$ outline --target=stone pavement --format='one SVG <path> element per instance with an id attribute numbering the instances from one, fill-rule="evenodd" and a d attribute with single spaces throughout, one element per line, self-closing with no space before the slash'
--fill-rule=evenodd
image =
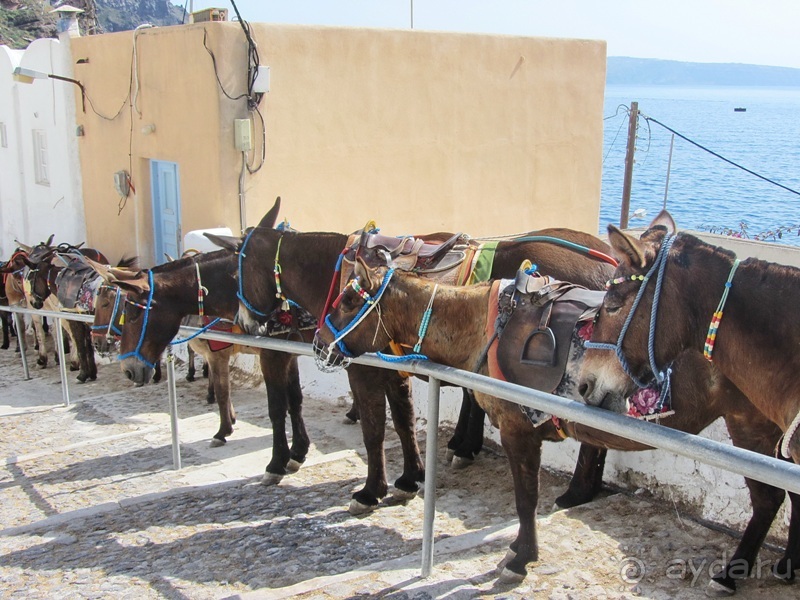
<path id="1" fill-rule="evenodd" d="M 390 598 L 395 599 L 460 598 L 702 598 L 711 570 L 734 551 L 736 540 L 679 515 L 675 506 L 652 502 L 646 492 L 609 494 L 587 506 L 550 513 L 554 498 L 567 487 L 564 473 L 544 472 L 539 523 L 540 562 L 530 565 L 528 579 L 517 587 L 496 584 L 497 567 L 516 531 L 511 479 L 502 452 L 490 446 L 468 470 L 454 472 L 445 465 L 442 446 L 438 482 L 434 573 L 428 578 L 420 578 L 423 502 L 419 497 L 404 505 L 386 504 L 367 516 L 355 518 L 346 511 L 351 494 L 363 484 L 366 468 L 359 427 L 342 424 L 345 401 L 307 359 L 301 359 L 301 378 L 315 383 L 305 386 L 305 417 L 313 445 L 306 465 L 275 488 L 258 483 L 268 459 L 271 438 L 263 384 L 238 386 L 233 395 L 239 418 L 234 434 L 223 448 L 208 447 L 218 422 L 216 407 L 205 405 L 205 381 L 178 381 L 179 424 L 183 469 L 173 471 L 166 384 L 131 388 L 115 364 L 102 365 L 97 382 L 70 385 L 73 403 L 63 407 L 57 367 L 32 370 L 33 380 L 24 381 L 18 354 L 0 350 L 0 418 L 4 428 L 0 482 L 0 595 L 4 598 L 210 598 L 277 599 Z M 800 586 L 787 586 L 770 578 L 768 565 L 779 555 L 762 549 L 763 570 L 740 586 L 739 598 L 800 598 Z M 402 464 L 397 439 L 390 434 L 387 455 L 390 478 L 398 475 Z M 424 449 L 424 425 L 419 438 Z"/>

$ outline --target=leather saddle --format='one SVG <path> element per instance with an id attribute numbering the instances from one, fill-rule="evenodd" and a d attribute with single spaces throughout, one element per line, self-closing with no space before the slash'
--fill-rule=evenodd
<path id="1" fill-rule="evenodd" d="M 357 243 L 351 246 L 346 257 L 354 261 L 356 255 L 360 256 L 371 266 L 391 264 L 400 270 L 424 273 L 450 269 L 464 260 L 467 237 L 459 233 L 443 240 L 414 238 L 410 236 L 394 237 L 373 233 L 361 232 Z"/>
<path id="2" fill-rule="evenodd" d="M 579 322 L 593 319 L 603 300 L 604 292 L 589 290 L 581 286 L 540 276 L 528 275 L 520 270 L 514 283 L 501 290 L 498 300 L 499 312 L 495 327 L 498 332 L 497 351 L 497 365 L 506 380 L 529 387 L 552 393 L 558 386 L 564 376 L 574 335 Z"/>
<path id="3" fill-rule="evenodd" d="M 55 281 L 57 290 L 57 297 L 63 308 L 70 310 L 78 309 L 87 311 L 91 311 L 93 307 L 93 299 L 94 291 L 91 286 L 92 281 L 99 283 L 99 276 L 89 264 L 77 259 L 73 259 L 57 273 Z"/>

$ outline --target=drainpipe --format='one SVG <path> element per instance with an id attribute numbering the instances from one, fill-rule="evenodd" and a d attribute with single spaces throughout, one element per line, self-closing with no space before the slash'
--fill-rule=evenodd
<path id="1" fill-rule="evenodd" d="M 243 234 L 246 229 L 246 210 L 245 187 L 246 163 L 246 151 L 242 151 L 242 165 L 239 180 L 239 197 L 240 223 L 241 233 Z"/>

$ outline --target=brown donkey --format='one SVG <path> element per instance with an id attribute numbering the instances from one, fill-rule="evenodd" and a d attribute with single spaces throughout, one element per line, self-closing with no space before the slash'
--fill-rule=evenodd
<path id="1" fill-rule="evenodd" d="M 371 269 L 360 263 L 356 269 L 357 280 L 343 292 L 336 307 L 318 333 L 317 350 L 322 360 L 335 362 L 345 351 L 355 355 L 382 350 L 391 338 L 400 343 L 421 343 L 420 349 L 431 361 L 457 368 L 487 374 L 487 362 L 481 358 L 487 349 L 510 350 L 521 356 L 518 338 L 501 336 L 496 344 L 491 343 L 490 305 L 498 303 L 487 283 L 468 287 L 438 286 L 412 275 L 398 271 L 389 276 L 387 268 Z M 643 445 L 577 424 L 558 427 L 551 421 L 504 400 L 476 392 L 476 397 L 500 432 L 501 442 L 510 463 L 520 527 L 501 577 L 505 581 L 519 581 L 525 577 L 527 563 L 538 559 L 535 517 L 538 500 L 538 480 L 542 440 L 560 441 L 558 428 L 578 440 L 597 446 L 622 450 L 643 450 Z M 696 434 L 721 416 L 725 419 L 735 445 L 768 455 L 781 435 L 779 429 L 762 416 L 733 385 L 696 352 L 685 352 L 675 362 L 672 404 L 673 414 L 660 418 L 665 426 Z M 728 565 L 710 583 L 710 592 L 732 593 L 736 586 L 735 578 L 746 578 L 784 497 L 782 490 L 751 480 L 747 480 L 753 506 L 753 514 L 740 544 Z M 578 399 L 576 377 L 583 355 L 582 341 L 573 335 L 564 374 L 556 389 L 559 394 Z M 789 574 L 796 557 L 788 553 L 775 568 Z M 796 517 L 797 498 L 793 496 L 793 515 L 790 538 L 795 536 L 800 522 Z M 420 324 L 427 321 L 427 327 L 420 336 Z"/>

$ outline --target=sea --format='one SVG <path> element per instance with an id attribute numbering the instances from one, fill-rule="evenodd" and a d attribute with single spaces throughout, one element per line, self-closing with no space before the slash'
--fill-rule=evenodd
<path id="1" fill-rule="evenodd" d="M 603 169 L 600 220 L 600 232 L 605 233 L 607 223 L 620 224 L 625 160 L 630 104 L 637 101 L 640 114 L 637 133 L 629 216 L 629 227 L 646 226 L 665 206 L 681 229 L 715 232 L 800 246 L 800 88 L 750 87 L 697 87 L 608 85 L 605 92 Z"/>

